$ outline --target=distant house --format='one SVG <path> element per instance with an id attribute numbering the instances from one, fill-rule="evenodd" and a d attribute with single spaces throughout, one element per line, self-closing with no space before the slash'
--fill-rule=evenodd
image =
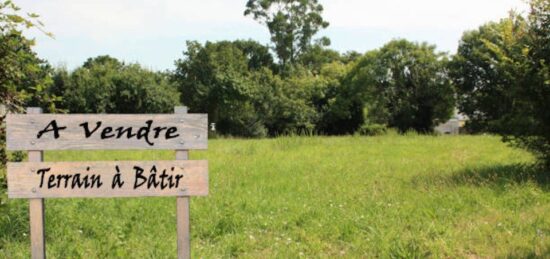
<path id="1" fill-rule="evenodd" d="M 455 113 L 451 119 L 446 122 L 441 124 L 436 127 L 435 126 L 435 131 L 441 134 L 446 134 L 457 135 L 460 133 L 460 129 L 464 127 L 465 124 L 468 119 L 466 115 L 460 114 L 456 111 L 455 112 Z"/>

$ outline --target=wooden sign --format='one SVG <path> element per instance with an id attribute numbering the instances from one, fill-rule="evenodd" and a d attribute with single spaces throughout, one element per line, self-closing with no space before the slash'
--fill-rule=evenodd
<path id="1" fill-rule="evenodd" d="M 77 149 L 82 150 L 103 149 L 207 149 L 207 114 L 164 114 L 122 115 L 90 114 L 8 114 L 7 119 L 7 128 L 6 145 L 9 150 L 60 150 Z"/>
<path id="2" fill-rule="evenodd" d="M 189 160 L 185 161 L 127 161 L 105 162 L 46 162 L 8 163 L 8 198 L 53 198 L 76 197 L 131 197 L 154 196 L 204 196 L 208 194 L 208 165 L 206 160 Z"/>
<path id="3" fill-rule="evenodd" d="M 176 196 L 177 248 L 178 258 L 190 258 L 189 196 L 203 196 L 208 194 L 208 162 L 203 160 L 188 160 L 188 149 L 207 149 L 207 114 L 187 114 L 187 107 L 175 107 L 175 114 L 108 115 L 104 114 L 41 114 L 41 108 L 27 108 L 27 114 L 8 114 L 6 120 L 7 126 L 6 145 L 8 150 L 27 150 L 29 162 L 15 163 L 8 163 L 7 173 L 8 187 L 8 198 L 29 198 L 29 215 L 32 258 L 45 259 L 44 198 L 85 197 L 131 197 L 154 196 Z M 90 149 L 174 149 L 176 157 L 174 161 L 116 161 L 94 162 L 43 162 L 43 150 L 87 150 Z"/>

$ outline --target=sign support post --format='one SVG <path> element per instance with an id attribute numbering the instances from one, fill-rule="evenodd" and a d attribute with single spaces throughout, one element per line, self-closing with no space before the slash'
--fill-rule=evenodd
<path id="1" fill-rule="evenodd" d="M 46 259 L 45 250 L 45 241 L 44 218 L 44 198 L 30 198 L 29 201 L 29 214 L 30 228 L 31 250 L 31 259 Z M 43 151 L 35 150 L 28 150 L 28 162 L 43 162 Z M 27 114 L 39 114 L 43 113 L 41 108 L 28 107 L 27 110 Z"/>
<path id="2" fill-rule="evenodd" d="M 189 222 L 190 208 L 190 200 L 189 196 L 176 196 L 176 210 L 177 232 L 177 249 L 178 259 L 190 259 L 190 226 Z M 189 150 L 176 150 L 176 160 L 189 160 Z M 187 107 L 183 106 L 178 106 L 173 109 L 176 114 L 187 114 Z"/>

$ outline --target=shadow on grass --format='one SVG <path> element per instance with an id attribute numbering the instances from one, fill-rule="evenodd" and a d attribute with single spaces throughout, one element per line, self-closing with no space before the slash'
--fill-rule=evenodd
<path id="1" fill-rule="evenodd" d="M 428 185 L 440 184 L 454 186 L 466 185 L 475 186 L 488 186 L 497 188 L 512 184 L 524 184 L 531 183 L 536 185 L 545 191 L 550 191 L 550 171 L 540 166 L 533 164 L 512 164 L 508 165 L 498 165 L 475 167 L 471 167 L 455 172 L 450 175 L 440 175 L 420 176 L 413 178 L 413 184 Z"/>
<path id="2" fill-rule="evenodd" d="M 523 258 L 527 259 L 546 258 L 550 258 L 550 247 L 546 247 L 543 251 L 536 252 L 531 250 L 526 249 L 522 249 L 520 248 L 510 254 L 509 254 L 504 258 Z"/>

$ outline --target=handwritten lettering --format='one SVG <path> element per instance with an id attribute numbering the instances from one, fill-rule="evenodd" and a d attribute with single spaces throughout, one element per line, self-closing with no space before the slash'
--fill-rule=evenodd
<path id="1" fill-rule="evenodd" d="M 134 166 L 135 176 L 134 189 L 140 188 L 140 187 L 145 185 L 146 189 L 157 188 L 160 186 L 161 191 L 167 188 L 178 188 L 180 181 L 184 176 L 182 174 L 168 175 L 165 168 L 161 173 L 157 178 L 157 169 L 154 165 L 149 172 L 148 176 L 144 174 L 144 169 L 138 166 Z M 172 166 L 171 171 L 174 171 L 174 168 Z"/>
<path id="2" fill-rule="evenodd" d="M 101 174 L 90 173 L 90 167 L 86 167 L 86 173 L 60 173 L 52 172 L 51 168 L 42 168 L 36 171 L 40 178 L 39 188 L 56 189 L 62 188 L 69 189 L 76 189 L 101 188 L 103 185 Z M 158 189 L 162 190 L 166 189 L 179 188 L 181 182 L 184 175 L 180 174 L 174 173 L 175 167 L 160 170 L 154 165 L 149 169 L 145 169 L 139 166 L 134 166 L 132 170 L 135 176 L 133 189 L 145 188 L 148 189 Z M 122 178 L 122 174 L 118 165 L 115 167 L 116 173 L 112 176 L 111 189 L 122 188 L 125 183 Z"/>
<path id="3" fill-rule="evenodd" d="M 95 127 L 90 128 L 89 122 L 85 122 L 78 125 L 83 128 L 85 138 L 90 138 L 98 131 L 100 139 L 110 139 L 114 138 L 118 139 L 123 138 L 131 139 L 134 138 L 138 140 L 144 140 L 149 146 L 154 146 L 154 140 L 164 137 L 164 139 L 171 139 L 179 137 L 180 135 L 177 131 L 177 127 L 167 127 L 157 126 L 153 127 L 153 120 L 146 120 L 145 125 L 136 129 L 132 127 L 120 127 L 114 128 L 111 126 L 106 126 L 102 127 L 103 122 L 99 121 L 95 123 Z"/>
<path id="4" fill-rule="evenodd" d="M 46 173 L 50 172 L 50 168 L 37 169 L 37 173 L 41 178 L 39 187 L 41 188 L 46 187 L 47 189 L 58 188 L 69 188 L 73 189 L 78 188 L 82 188 L 86 189 L 91 188 L 99 188 L 104 184 L 101 180 L 101 176 L 94 174 L 85 174 L 83 177 L 80 173 L 70 174 L 56 174 L 50 173 L 47 178 L 47 184 L 45 183 Z"/>
<path id="5" fill-rule="evenodd" d="M 62 130 L 66 129 L 68 127 L 59 127 L 57 124 L 56 120 L 52 120 L 44 129 L 38 132 L 37 137 L 39 140 L 42 136 L 42 135 L 48 132 L 53 131 L 55 140 L 56 139 L 59 138 L 60 134 L 59 131 Z"/>

